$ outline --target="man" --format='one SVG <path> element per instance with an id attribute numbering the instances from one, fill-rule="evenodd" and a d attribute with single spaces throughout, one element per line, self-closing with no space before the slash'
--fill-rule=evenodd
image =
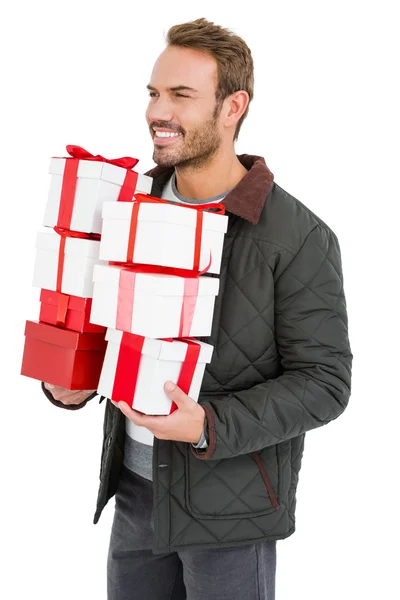
<path id="1" fill-rule="evenodd" d="M 148 87 L 150 95 L 146 118 L 154 144 L 153 195 L 181 203 L 223 202 L 230 220 L 225 238 L 220 278 L 220 292 L 216 302 L 212 333 L 206 340 L 214 346 L 213 360 L 206 370 L 198 404 L 175 386 L 165 391 L 179 406 L 171 416 L 144 416 L 123 403 L 106 403 L 99 491 L 95 524 L 108 500 L 115 494 L 116 506 L 108 558 L 108 599 L 250 600 L 275 598 L 276 540 L 286 538 L 295 531 L 296 490 L 306 432 L 336 419 L 345 410 L 350 396 L 352 356 L 349 342 L 340 250 L 337 237 L 323 221 L 273 181 L 273 175 L 261 157 L 235 154 L 234 145 L 253 96 L 253 62 L 249 48 L 240 37 L 203 19 L 170 28 L 166 48 L 156 61 Z M 45 393 L 55 404 L 77 410 L 96 394 L 90 391 L 74 392 L 43 386 Z"/>

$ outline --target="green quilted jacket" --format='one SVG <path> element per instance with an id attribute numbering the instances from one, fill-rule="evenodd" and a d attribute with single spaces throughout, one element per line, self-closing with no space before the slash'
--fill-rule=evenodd
<path id="1" fill-rule="evenodd" d="M 154 532 L 153 553 L 161 554 L 191 546 L 206 548 L 235 546 L 289 537 L 295 530 L 296 492 L 306 432 L 329 423 L 343 413 L 350 398 L 352 362 L 339 242 L 331 229 L 307 207 L 276 184 L 263 158 L 249 155 L 238 155 L 248 173 L 223 201 L 230 220 L 225 238 L 220 278 L 220 291 L 216 302 L 211 336 L 203 339 L 214 346 L 212 362 L 207 366 L 199 399 L 206 413 L 209 441 L 207 450 L 197 451 L 189 443 L 154 439 L 153 466 Z M 107 400 L 105 407 L 104 429 L 98 497 L 94 520 L 97 524 L 104 507 L 116 491 L 123 458 L 125 416 Z M 152 195 L 159 197 L 173 170 L 157 167 L 146 174 L 154 178 Z"/>

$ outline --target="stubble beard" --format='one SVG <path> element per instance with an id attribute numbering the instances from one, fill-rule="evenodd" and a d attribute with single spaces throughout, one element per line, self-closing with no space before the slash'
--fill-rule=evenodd
<path id="1" fill-rule="evenodd" d="M 189 172 L 198 171 L 216 155 L 221 145 L 221 139 L 218 129 L 218 121 L 219 111 L 215 109 L 212 119 L 185 134 L 177 143 L 181 145 L 177 149 L 165 147 L 154 147 L 153 161 L 160 166 L 170 168 L 174 167 L 181 172 Z"/>

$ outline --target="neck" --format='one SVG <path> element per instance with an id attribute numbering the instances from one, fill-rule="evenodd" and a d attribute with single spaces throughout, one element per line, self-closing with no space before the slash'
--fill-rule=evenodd
<path id="1" fill-rule="evenodd" d="M 236 186 L 239 182 L 248 172 L 240 162 L 232 149 L 232 153 L 223 155 L 219 153 L 198 169 L 182 168 L 176 167 L 176 185 L 177 189 L 181 195 L 189 199 L 198 200 L 204 200 L 219 195 Z"/>

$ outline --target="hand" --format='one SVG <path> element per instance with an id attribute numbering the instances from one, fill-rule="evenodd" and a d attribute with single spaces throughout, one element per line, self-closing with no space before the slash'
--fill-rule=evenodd
<path id="1" fill-rule="evenodd" d="M 119 408 L 124 415 L 133 421 L 136 425 L 145 427 L 151 431 L 156 438 L 161 439 L 188 442 L 196 444 L 200 441 L 203 430 L 205 418 L 205 411 L 198 403 L 188 396 L 177 386 L 170 381 L 165 384 L 164 389 L 169 398 L 177 404 L 178 409 L 169 415 L 146 415 L 129 407 L 127 403 L 123 401 L 115 402 L 111 400 L 114 405 Z"/>
<path id="2" fill-rule="evenodd" d="M 53 396 L 55 400 L 60 401 L 66 405 L 76 405 L 81 403 L 88 397 L 97 390 L 83 390 L 73 391 L 62 388 L 48 383 L 44 383 L 44 385 L 50 392 Z"/>

